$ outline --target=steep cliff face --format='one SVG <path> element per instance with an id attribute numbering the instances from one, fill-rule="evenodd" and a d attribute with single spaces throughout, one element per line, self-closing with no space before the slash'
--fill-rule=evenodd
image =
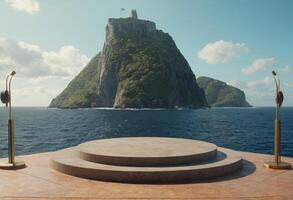
<path id="1" fill-rule="evenodd" d="M 229 85 L 221 81 L 217 80 L 207 77 L 197 77 L 197 82 L 200 88 L 201 88 L 205 91 L 206 99 L 210 106 L 215 107 L 251 107 L 251 106 L 246 100 L 246 99 L 245 95 L 243 91 L 239 89 Z"/>
<path id="2" fill-rule="evenodd" d="M 202 89 L 198 87 L 195 77 L 190 68 L 187 62 L 176 46 L 174 41 L 168 34 L 156 29 L 155 23 L 150 21 L 133 18 L 120 18 L 118 19 L 110 19 L 106 28 L 106 38 L 102 52 L 92 59 L 80 74 L 72 80 L 65 90 L 51 102 L 50 107 L 72 108 L 77 107 L 93 107 L 146 108 L 173 108 L 178 107 L 199 108 L 208 106 Z"/>

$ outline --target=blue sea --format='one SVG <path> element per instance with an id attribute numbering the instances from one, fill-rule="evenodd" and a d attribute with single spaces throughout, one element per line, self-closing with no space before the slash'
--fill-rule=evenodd
<path id="1" fill-rule="evenodd" d="M 189 110 L 133 110 L 99 109 L 78 109 L 70 110 L 39 108 L 18 107 L 13 109 L 13 116 L 15 120 L 16 155 L 21 155 L 58 150 L 64 148 L 76 145 L 86 141 L 104 138 L 139 136 L 156 136 L 188 138 L 206 141 L 214 143 L 220 146 L 242 151 L 273 154 L 274 125 L 275 111 L 274 107 L 238 108 L 220 108 Z M 293 156 L 293 107 L 285 107 L 281 109 L 282 131 L 282 155 L 287 156 Z M 7 157 L 7 109 L 0 107 L 0 157 Z"/>

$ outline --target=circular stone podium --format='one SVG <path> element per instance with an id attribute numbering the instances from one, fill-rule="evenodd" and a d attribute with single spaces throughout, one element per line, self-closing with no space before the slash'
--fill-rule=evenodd
<path id="1" fill-rule="evenodd" d="M 178 139 L 172 138 L 135 137 L 131 138 L 126 138 L 99 140 L 88 142 L 78 145 L 77 149 L 79 153 L 80 158 L 92 162 L 112 165 L 149 167 L 162 166 L 167 166 L 187 164 L 209 159 L 215 157 L 217 153 L 217 146 L 213 144 L 196 140 Z"/>
<path id="2" fill-rule="evenodd" d="M 127 138 L 122 138 L 104 139 L 87 142 L 74 147 L 69 148 L 58 151 L 52 154 L 51 166 L 56 170 L 67 174 L 79 177 L 104 181 L 135 183 L 170 183 L 206 180 L 230 174 L 240 169 L 242 165 L 242 160 L 238 153 L 232 150 L 220 148 L 213 144 L 196 140 L 174 138 L 158 137 L 129 137 Z"/>

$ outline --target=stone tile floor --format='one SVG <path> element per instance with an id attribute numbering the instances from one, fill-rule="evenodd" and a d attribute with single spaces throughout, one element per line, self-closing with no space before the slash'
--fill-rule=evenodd
<path id="1" fill-rule="evenodd" d="M 277 170 L 267 169 L 262 166 L 264 162 L 273 159 L 273 156 L 269 155 L 241 152 L 243 159 L 245 159 L 242 171 L 227 177 L 215 179 L 208 182 L 176 184 L 159 184 L 155 185 L 111 183 L 84 179 L 63 174 L 50 168 L 50 153 L 44 153 L 22 156 L 17 158 L 26 162 L 27 168 L 15 171 L 0 170 L 0 200 L 13 200 L 17 199 L 22 200 L 34 199 L 47 200 L 56 199 L 72 200 L 83 199 L 88 200 L 109 199 L 136 199 L 147 200 L 154 199 L 158 200 L 163 199 L 205 199 L 218 199 L 222 200 L 227 199 L 239 199 L 244 200 L 248 199 L 267 200 L 282 200 L 284 199 L 293 200 L 293 170 Z M 283 160 L 293 164 L 293 158 L 283 158 Z"/>

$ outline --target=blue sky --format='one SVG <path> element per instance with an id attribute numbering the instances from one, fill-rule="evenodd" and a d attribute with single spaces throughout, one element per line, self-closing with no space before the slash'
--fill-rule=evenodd
<path id="1" fill-rule="evenodd" d="M 126 17 L 132 8 L 137 10 L 139 18 L 154 21 L 158 28 L 170 34 L 189 63 L 196 76 L 209 76 L 227 82 L 244 90 L 250 103 L 256 106 L 274 106 L 273 86 L 271 70 L 276 69 L 280 75 L 285 96 L 284 104 L 293 107 L 293 2 L 288 0 L 277 1 L 265 0 L 168 0 L 105 0 L 0 0 L 0 72 L 2 84 L 6 73 L 13 68 L 6 66 L 14 66 L 18 72 L 14 85 L 15 91 L 15 104 L 19 106 L 47 106 L 51 99 L 58 94 L 92 57 L 102 49 L 105 36 L 105 28 L 108 18 Z M 127 9 L 121 15 L 120 8 Z"/>

